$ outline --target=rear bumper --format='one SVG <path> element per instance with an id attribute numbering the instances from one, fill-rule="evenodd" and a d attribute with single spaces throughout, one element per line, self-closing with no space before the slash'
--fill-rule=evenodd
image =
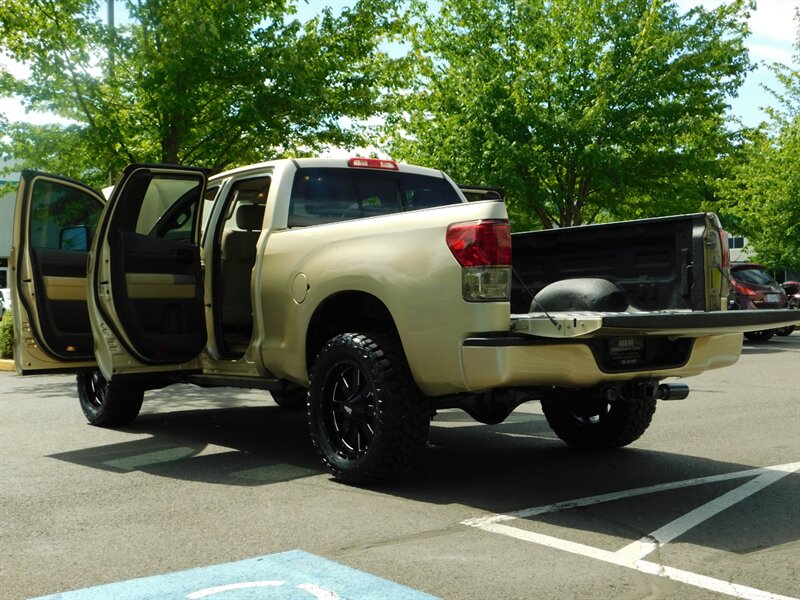
<path id="1" fill-rule="evenodd" d="M 648 367 L 629 370 L 610 370 L 601 366 L 596 355 L 588 343 L 575 340 L 559 341 L 511 335 L 498 337 L 470 338 L 463 343 L 462 354 L 467 385 L 472 392 L 501 387 L 553 386 L 576 387 L 587 387 L 606 382 L 646 378 L 684 377 L 698 374 L 710 369 L 728 366 L 737 362 L 742 346 L 742 335 L 738 333 L 700 337 L 692 342 L 687 359 L 678 364 L 665 367 Z"/>

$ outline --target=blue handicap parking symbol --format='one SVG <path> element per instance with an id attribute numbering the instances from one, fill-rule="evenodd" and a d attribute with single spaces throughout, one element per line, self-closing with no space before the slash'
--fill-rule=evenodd
<path id="1" fill-rule="evenodd" d="M 347 600 L 383 599 L 390 600 L 436 600 L 435 597 L 401 585 L 348 567 L 303 551 L 296 550 L 230 563 L 198 568 L 41 597 L 33 600 L 156 600 L 175 599 L 198 600 L 205 598 L 212 600 Z"/>

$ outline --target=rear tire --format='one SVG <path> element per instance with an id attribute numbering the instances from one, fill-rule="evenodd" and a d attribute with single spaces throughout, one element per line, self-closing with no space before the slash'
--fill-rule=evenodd
<path id="1" fill-rule="evenodd" d="M 541 403 L 544 414 L 550 426 L 560 439 L 570 446 L 585 450 L 608 450 L 628 445 L 640 437 L 649 426 L 656 408 L 656 399 L 652 397 L 635 398 L 630 400 L 619 399 L 612 402 L 599 398 L 592 398 L 576 396 L 563 397 L 543 399 Z"/>
<path id="2" fill-rule="evenodd" d="M 143 400 L 144 392 L 141 388 L 119 380 L 107 381 L 99 371 L 81 373 L 77 374 L 77 387 L 80 405 L 83 412 L 90 424 L 101 427 L 118 427 L 131 424 L 139 414 Z"/>
<path id="3" fill-rule="evenodd" d="M 744 335 L 749 341 L 754 342 L 765 342 L 772 338 L 775 333 L 775 330 L 761 330 L 763 331 L 745 332 Z"/>
<path id="4" fill-rule="evenodd" d="M 321 350 L 311 371 L 308 408 L 309 426 L 313 443 L 323 462 L 336 478 L 345 482 L 359 484 L 381 480 L 410 471 L 420 459 L 425 448 L 430 422 L 430 414 L 426 401 L 414 384 L 399 342 L 387 335 L 346 333 L 333 338 Z"/>

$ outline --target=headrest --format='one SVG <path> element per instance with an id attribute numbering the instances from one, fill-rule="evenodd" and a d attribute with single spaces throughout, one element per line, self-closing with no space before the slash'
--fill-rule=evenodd
<path id="1" fill-rule="evenodd" d="M 238 228 L 246 230 L 261 230 L 265 211 L 265 205 L 261 204 L 253 205 L 243 204 L 236 209 L 236 224 Z"/>

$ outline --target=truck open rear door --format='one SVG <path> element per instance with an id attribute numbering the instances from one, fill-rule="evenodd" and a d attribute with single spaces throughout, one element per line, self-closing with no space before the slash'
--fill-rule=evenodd
<path id="1" fill-rule="evenodd" d="M 203 194 L 206 181 L 206 172 L 195 168 L 158 165 L 130 165 L 114 189 L 101 220 L 89 262 L 90 286 L 90 319 L 95 341 L 95 354 L 102 373 L 108 379 L 123 374 L 186 371 L 199 369 L 198 356 L 206 344 L 203 298 L 203 276 L 200 257 L 199 236 Z"/>
<path id="2" fill-rule="evenodd" d="M 10 259 L 15 328 L 16 333 L 14 353 L 17 372 L 23 375 L 50 372 L 74 372 L 94 367 L 93 342 L 87 307 L 87 260 L 89 247 L 104 205 L 103 195 L 84 184 L 56 175 L 26 170 L 21 173 L 18 189 L 13 232 L 13 245 Z"/>

